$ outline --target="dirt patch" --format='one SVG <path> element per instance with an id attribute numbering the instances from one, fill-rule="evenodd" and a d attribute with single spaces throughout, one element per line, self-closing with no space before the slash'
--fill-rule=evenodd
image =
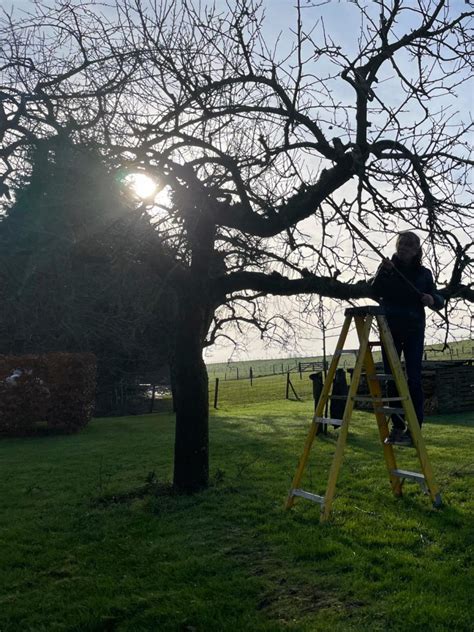
<path id="1" fill-rule="evenodd" d="M 91 504 L 95 507 L 106 507 L 118 504 L 130 504 L 135 501 L 149 497 L 153 498 L 178 495 L 178 493 L 173 487 L 171 483 L 157 481 L 153 472 L 147 476 L 145 484 L 122 492 L 118 492 L 111 494 L 105 494 L 91 500 Z"/>
<path id="2" fill-rule="evenodd" d="M 325 590 L 313 585 L 306 583 L 295 584 L 282 579 L 278 586 L 267 592 L 258 604 L 258 610 L 263 611 L 269 618 L 287 621 L 299 618 L 306 613 L 312 613 L 327 609 L 348 611 L 356 608 L 363 607 L 364 603 L 354 601 L 344 602 L 329 589 Z"/>

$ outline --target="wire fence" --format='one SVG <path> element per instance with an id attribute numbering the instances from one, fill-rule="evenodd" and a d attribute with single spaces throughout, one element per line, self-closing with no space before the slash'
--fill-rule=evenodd
<path id="1" fill-rule="evenodd" d="M 264 360 L 258 361 L 246 361 L 224 364 L 212 364 L 207 367 L 208 375 L 210 382 L 216 378 L 223 381 L 246 380 L 251 380 L 257 378 L 286 375 L 288 372 L 293 373 L 302 373 L 321 370 L 323 366 L 323 357 L 316 357 L 312 358 L 301 358 L 287 359 L 281 362 L 273 360 L 268 361 Z M 349 368 L 354 365 L 354 361 L 350 358 L 351 352 L 340 362 L 341 368 Z M 330 360 L 330 355 L 326 362 L 327 365 Z"/>
<path id="2" fill-rule="evenodd" d="M 324 372 L 324 364 L 321 357 L 281 362 L 272 361 L 252 362 L 244 362 L 237 366 L 230 367 L 223 364 L 208 371 L 209 377 L 209 406 L 216 408 L 244 404 L 261 403 L 286 399 L 297 401 L 311 401 L 313 397 L 313 383 L 309 376 L 313 373 Z M 474 341 L 465 341 L 443 351 L 439 348 L 427 347 L 424 354 L 424 360 L 442 362 L 472 360 L 474 356 Z M 156 412 L 172 410 L 171 393 L 157 393 L 151 405 L 152 410 Z M 340 369 L 348 370 L 354 367 L 357 350 L 349 350 L 342 355 L 338 365 Z M 374 362 L 381 362 L 381 352 L 374 352 Z M 326 369 L 332 358 L 328 355 Z"/>
<path id="3" fill-rule="evenodd" d="M 313 389 L 312 382 L 309 378 L 310 372 L 286 372 L 288 373 L 271 376 L 262 376 L 245 380 L 224 380 L 217 378 L 209 382 L 209 401 L 216 408 L 221 405 L 225 406 L 246 403 L 250 404 L 285 399 L 302 400 L 311 400 L 313 396 Z"/>

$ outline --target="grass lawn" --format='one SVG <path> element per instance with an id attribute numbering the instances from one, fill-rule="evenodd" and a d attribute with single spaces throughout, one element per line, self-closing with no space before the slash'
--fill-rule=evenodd
<path id="1" fill-rule="evenodd" d="M 0 442 L 0 478 L 2 510 L 0 514 L 0 632 L 107 631 L 277 631 L 426 630 L 473 631 L 474 467 L 474 413 L 430 418 L 423 433 L 446 506 L 436 511 L 416 485 L 407 484 L 404 498 L 392 497 L 372 415 L 355 413 L 330 522 L 319 525 L 319 507 L 301 499 L 290 513 L 282 509 L 307 430 L 312 402 L 283 402 L 219 409 L 211 419 L 211 488 L 196 496 L 173 496 L 167 486 L 172 470 L 173 419 L 167 414 L 93 421 L 80 435 L 23 439 L 5 439 Z M 304 488 L 322 494 L 336 435 L 334 430 L 316 444 Z M 416 469 L 413 451 L 398 448 L 399 468 Z"/>

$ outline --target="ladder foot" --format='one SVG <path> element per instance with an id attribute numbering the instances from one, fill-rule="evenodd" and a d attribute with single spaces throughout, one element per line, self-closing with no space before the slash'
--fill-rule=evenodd
<path id="1" fill-rule="evenodd" d="M 439 493 L 435 495 L 433 502 L 433 507 L 437 509 L 441 508 L 443 505 L 442 499 L 440 494 Z"/>

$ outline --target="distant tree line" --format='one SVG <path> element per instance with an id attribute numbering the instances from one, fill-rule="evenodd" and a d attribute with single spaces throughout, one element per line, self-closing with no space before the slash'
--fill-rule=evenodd
<path id="1" fill-rule="evenodd" d="M 64 135 L 38 142 L 27 158 L 31 168 L 14 191 L 13 200 L 0 224 L 0 297 L 2 308 L 0 323 L 0 354 L 39 353 L 57 351 L 92 351 L 98 358 L 97 414 L 128 412 L 127 403 L 112 395 L 126 388 L 129 399 L 136 405 L 136 399 L 144 396 L 139 381 L 158 382 L 166 375 L 167 347 L 166 320 L 173 306 L 169 296 L 161 291 L 160 255 L 165 256 L 156 233 L 150 229 L 149 217 L 121 180 L 121 173 L 106 165 L 93 146 L 75 145 Z"/>

